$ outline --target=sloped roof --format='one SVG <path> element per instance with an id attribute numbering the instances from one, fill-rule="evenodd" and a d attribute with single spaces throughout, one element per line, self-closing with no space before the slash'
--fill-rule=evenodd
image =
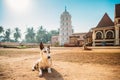
<path id="1" fill-rule="evenodd" d="M 114 24 L 112 20 L 110 18 L 106 12 L 98 24 L 97 27 L 103 27 L 114 26 Z"/>
<path id="2" fill-rule="evenodd" d="M 120 4 L 116 4 L 115 7 L 115 18 L 116 18 L 120 17 Z"/>

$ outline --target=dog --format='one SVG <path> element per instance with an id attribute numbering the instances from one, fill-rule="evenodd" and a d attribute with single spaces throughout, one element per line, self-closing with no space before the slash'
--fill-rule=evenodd
<path id="1" fill-rule="evenodd" d="M 40 46 L 40 51 L 41 49 L 40 54 L 40 59 L 37 60 L 34 64 L 32 68 L 32 71 L 37 70 L 39 71 L 39 77 L 42 77 L 42 70 L 43 70 L 47 69 L 48 73 L 52 73 L 51 68 L 52 64 L 52 60 L 50 54 L 50 46 L 44 47 L 43 43 L 41 41 Z"/>
<path id="2" fill-rule="evenodd" d="M 85 45 L 83 45 L 83 50 L 89 50 L 89 51 L 93 49 L 89 48 Z"/>

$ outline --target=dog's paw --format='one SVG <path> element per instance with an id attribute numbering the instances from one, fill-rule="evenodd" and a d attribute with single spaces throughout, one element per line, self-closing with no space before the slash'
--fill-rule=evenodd
<path id="1" fill-rule="evenodd" d="M 36 68 L 32 67 L 32 71 L 35 71 L 35 69 Z"/>
<path id="2" fill-rule="evenodd" d="M 51 68 L 48 68 L 48 73 L 52 73 Z"/>
<path id="3" fill-rule="evenodd" d="M 41 74 L 39 74 L 40 79 L 42 77 L 44 76 Z"/>
<path id="4" fill-rule="evenodd" d="M 48 71 L 48 73 L 53 73 L 50 71 Z"/>

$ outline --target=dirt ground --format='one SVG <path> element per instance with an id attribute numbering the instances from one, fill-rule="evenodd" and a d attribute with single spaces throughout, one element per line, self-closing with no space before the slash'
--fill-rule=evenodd
<path id="1" fill-rule="evenodd" d="M 0 80 L 120 80 L 120 48 L 105 48 L 107 49 L 101 48 L 94 48 L 90 51 L 86 51 L 79 47 L 67 47 L 69 48 L 61 47 L 52 47 L 51 50 L 51 54 L 53 62 L 52 69 L 52 73 L 50 74 L 45 71 L 43 73 L 43 77 L 39 78 L 38 75 L 38 71 L 32 71 L 31 68 L 33 64 L 39 57 L 39 48 L 20 49 L 8 49 L 0 48 Z"/>

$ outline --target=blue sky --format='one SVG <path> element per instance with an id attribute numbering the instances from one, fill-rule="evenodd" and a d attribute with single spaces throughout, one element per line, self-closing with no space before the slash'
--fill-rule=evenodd
<path id="1" fill-rule="evenodd" d="M 27 27 L 34 27 L 35 30 L 37 30 L 39 26 L 43 25 L 46 30 L 50 30 L 54 29 L 57 30 L 60 26 L 60 16 L 63 12 L 65 10 L 65 6 L 67 6 L 67 11 L 71 14 L 72 18 L 72 25 L 75 32 L 88 32 L 90 28 L 97 26 L 98 23 L 106 11 L 108 14 L 113 21 L 114 21 L 114 8 L 115 4 L 120 4 L 120 0 L 0 0 L 0 25 L 4 27 L 5 29 L 9 28 L 14 29 L 15 27 L 19 27 L 21 29 L 22 33 L 24 33 Z"/>

